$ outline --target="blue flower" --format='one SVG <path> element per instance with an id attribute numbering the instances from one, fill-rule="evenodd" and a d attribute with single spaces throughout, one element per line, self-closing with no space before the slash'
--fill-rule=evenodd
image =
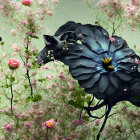
<path id="1" fill-rule="evenodd" d="M 101 27 L 89 25 L 84 25 L 90 30 L 89 35 L 84 33 L 82 29 L 82 27 L 76 29 L 75 33 L 79 38 L 81 43 L 74 43 L 66 44 L 69 46 L 68 50 L 68 54 L 63 60 L 64 63 L 69 66 L 69 69 L 71 74 L 74 78 L 78 80 L 80 86 L 84 88 L 87 93 L 94 94 L 96 98 L 101 99 L 107 100 L 114 97 L 117 101 L 121 99 L 118 97 L 122 97 L 122 101 L 129 97 L 131 93 L 127 94 L 126 95 L 128 89 L 130 90 L 129 86 L 131 82 L 135 77 L 135 73 L 138 73 L 138 66 L 135 62 L 134 59 L 137 57 L 134 51 L 128 47 L 127 42 L 120 37 L 114 36 L 113 37 L 113 42 L 109 37 L 109 35 L 107 31 Z M 80 32 L 78 33 L 81 29 L 81 34 Z"/>
<path id="2" fill-rule="evenodd" d="M 38 55 L 38 60 L 44 64 L 55 59 L 60 61 L 69 66 L 69 70 L 71 74 L 74 78 L 78 80 L 79 85 L 84 88 L 87 93 L 92 94 L 98 99 L 102 99 L 112 106 L 118 102 L 124 100 L 128 100 L 133 103 L 135 102 L 134 100 L 138 94 L 133 94 L 132 89 L 132 85 L 132 81 L 139 75 L 138 68 L 138 64 L 135 63 L 135 59 L 138 57 L 133 50 L 129 48 L 125 40 L 120 37 L 114 36 L 111 38 L 109 37 L 109 33 L 104 29 L 102 27 L 88 24 L 84 25 L 70 21 L 59 28 L 53 36 L 43 35 L 46 42 L 46 46 Z M 140 92 L 140 89 L 138 88 L 137 92 Z M 138 80 L 139 82 L 140 78 L 139 76 Z"/>

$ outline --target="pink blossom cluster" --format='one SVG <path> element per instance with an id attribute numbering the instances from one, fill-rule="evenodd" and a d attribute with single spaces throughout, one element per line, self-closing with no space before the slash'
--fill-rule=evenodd
<path id="1" fill-rule="evenodd" d="M 140 24 L 139 26 L 140 20 L 140 2 L 137 0 L 101 0 L 97 3 L 96 7 L 99 11 L 103 11 L 101 12 L 103 13 L 108 17 L 110 22 L 114 23 L 118 22 L 117 24 L 123 27 L 130 26 L 133 31 L 135 28 L 139 28 L 140 30 Z"/>
<path id="2" fill-rule="evenodd" d="M 60 2 L 57 0 L 37 0 L 39 1 L 33 0 L 25 0 L 21 1 L 11 0 L 13 1 L 7 0 L 0 0 L 0 12 L 6 20 L 7 19 L 10 24 L 14 23 L 14 26 L 16 23 L 16 29 L 11 30 L 11 35 L 15 36 L 18 32 L 19 33 L 27 35 L 36 36 L 36 33 L 40 32 L 41 29 L 42 31 L 43 25 L 42 27 L 42 22 L 43 22 L 46 15 L 51 16 L 53 15 L 53 12 L 56 7 L 56 5 Z M 47 31 L 49 30 L 47 29 L 46 29 Z"/>

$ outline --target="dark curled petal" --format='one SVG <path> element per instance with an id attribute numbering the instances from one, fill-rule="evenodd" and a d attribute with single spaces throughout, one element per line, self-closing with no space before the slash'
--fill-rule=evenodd
<path id="1" fill-rule="evenodd" d="M 82 25 L 78 24 L 80 25 L 76 28 L 75 33 L 78 35 L 82 35 L 83 34 L 88 35 L 93 37 L 94 35 L 94 34 L 91 29 L 87 26 L 84 26 L 81 24 Z"/>
<path id="2" fill-rule="evenodd" d="M 106 97 L 106 95 L 104 94 L 99 94 L 99 86 L 98 88 L 99 84 L 98 86 L 99 82 L 98 81 L 94 84 L 95 85 L 90 88 L 85 88 L 85 92 L 90 93 L 88 94 L 93 94 L 96 98 L 102 100 L 100 99 L 105 99 Z"/>
<path id="3" fill-rule="evenodd" d="M 102 74 L 99 80 L 99 92 L 101 93 L 105 92 L 105 91 L 107 88 L 109 83 L 109 79 L 107 74 Z"/>
<path id="4" fill-rule="evenodd" d="M 117 77 L 113 74 L 110 74 L 109 77 L 109 79 L 112 84 L 115 88 L 118 88 L 119 86 L 119 81 Z"/>
<path id="5" fill-rule="evenodd" d="M 116 73 L 115 71 L 115 75 L 124 81 L 130 81 L 133 77 L 129 74 L 125 73 L 121 71 L 117 71 Z"/>
<path id="6" fill-rule="evenodd" d="M 126 56 L 128 58 L 134 55 L 136 55 L 134 51 L 132 49 L 126 48 L 125 49 L 121 49 L 117 51 L 114 52 L 112 61 L 118 62 L 119 60 L 121 63 L 121 60 L 125 59 Z"/>
<path id="7" fill-rule="evenodd" d="M 98 29 L 93 29 L 92 31 L 94 35 L 93 34 L 93 39 L 99 43 L 102 47 L 103 50 L 106 51 L 108 50 L 110 40 L 105 36 L 103 35 L 102 34 Z"/>
<path id="8" fill-rule="evenodd" d="M 97 71 L 99 71 L 95 68 L 90 68 L 82 66 L 79 66 L 73 69 L 70 69 L 70 74 L 71 72 L 72 76 L 77 76 L 83 74 L 88 74 L 93 73 Z"/>
<path id="9" fill-rule="evenodd" d="M 95 83 L 99 80 L 100 76 L 100 72 L 98 72 L 96 73 L 90 77 L 90 78 L 86 80 L 81 80 L 77 82 L 81 85 L 81 87 L 86 88 L 92 88 L 90 87 L 94 86 Z"/>
<path id="10" fill-rule="evenodd" d="M 137 64 L 128 62 L 124 63 L 125 62 L 121 62 L 116 66 L 122 70 L 124 70 L 128 72 L 129 74 L 129 72 L 133 72 L 137 71 L 138 67 L 138 65 Z"/>
<path id="11" fill-rule="evenodd" d="M 68 31 L 74 31 L 78 26 L 78 24 L 74 23 L 76 22 L 70 21 L 60 27 L 56 32 L 54 35 L 55 36 L 59 36 L 63 34 Z"/>
<path id="12" fill-rule="evenodd" d="M 109 53 L 112 54 L 119 49 L 123 49 L 128 48 L 128 46 L 126 42 L 125 43 L 125 39 L 124 41 L 121 37 L 113 36 L 113 37 L 115 40 L 115 42 L 110 42 L 109 49 Z"/>
<path id="13" fill-rule="evenodd" d="M 76 44 L 75 45 L 70 47 L 69 50 L 69 55 L 73 54 L 71 55 L 85 56 L 88 58 L 90 58 L 94 60 L 95 61 L 97 61 L 98 54 L 97 54 L 93 52 L 84 45 Z"/>
<path id="14" fill-rule="evenodd" d="M 79 57 L 79 59 L 72 59 L 65 61 L 64 59 L 65 64 L 67 65 L 71 68 L 75 68 L 79 66 L 83 66 L 91 68 L 97 64 L 97 62 L 95 62 L 91 59 L 84 57 Z"/>
<path id="15" fill-rule="evenodd" d="M 81 40 L 83 44 L 84 42 L 85 46 L 86 44 L 88 48 L 92 51 L 99 54 L 99 53 L 103 52 L 102 46 L 95 40 L 90 36 L 84 35 L 83 34 L 81 38 L 83 38 Z"/>
<path id="16" fill-rule="evenodd" d="M 102 34 L 103 35 L 107 37 L 108 38 L 109 38 L 109 34 L 108 33 L 105 29 L 100 26 L 93 25 L 89 24 L 84 25 L 88 27 L 92 30 L 96 29 L 95 28 L 99 30 Z"/>
<path id="17" fill-rule="evenodd" d="M 134 105 L 138 107 L 140 107 L 140 95 L 138 96 L 132 97 L 128 99 L 126 99 Z"/>
<path id="18" fill-rule="evenodd" d="M 73 76 L 75 79 L 80 80 L 84 80 L 88 79 L 93 75 L 91 74 L 80 74 L 82 75 L 74 76 Z"/>

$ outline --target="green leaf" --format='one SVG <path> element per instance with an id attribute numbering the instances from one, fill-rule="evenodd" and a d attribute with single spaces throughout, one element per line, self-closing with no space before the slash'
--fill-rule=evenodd
<path id="1" fill-rule="evenodd" d="M 99 24 L 99 22 L 97 21 L 95 21 L 95 24 Z"/>
<path id="2" fill-rule="evenodd" d="M 69 100 L 68 103 L 69 104 L 74 106 L 74 104 L 75 104 L 73 100 Z"/>
<path id="3" fill-rule="evenodd" d="M 134 49 L 136 49 L 136 45 L 134 45 Z"/>
<path id="4" fill-rule="evenodd" d="M 90 95 L 89 97 L 88 95 L 86 100 L 88 103 L 91 99 Z"/>
<path id="5" fill-rule="evenodd" d="M 35 94 L 33 98 L 32 99 L 33 102 L 37 102 L 41 100 L 42 98 L 43 97 L 39 94 Z"/>
<path id="6" fill-rule="evenodd" d="M 39 39 L 39 37 L 37 36 L 29 36 L 32 38 Z"/>
<path id="7" fill-rule="evenodd" d="M 15 80 L 15 78 L 13 77 L 11 77 L 11 82 L 14 82 Z"/>
<path id="8" fill-rule="evenodd" d="M 2 47 L 4 44 L 4 42 L 1 42 Z"/>
<path id="9" fill-rule="evenodd" d="M 15 104 L 16 103 L 20 100 L 14 100 Z"/>
<path id="10" fill-rule="evenodd" d="M 24 87 L 25 89 L 29 87 L 29 85 L 24 85 Z"/>
<path id="11" fill-rule="evenodd" d="M 40 82 L 46 81 L 46 78 L 41 78 L 43 79 L 38 79 L 39 83 Z"/>
<path id="12" fill-rule="evenodd" d="M 28 103 L 31 99 L 31 97 L 29 96 L 25 99 L 26 103 Z"/>

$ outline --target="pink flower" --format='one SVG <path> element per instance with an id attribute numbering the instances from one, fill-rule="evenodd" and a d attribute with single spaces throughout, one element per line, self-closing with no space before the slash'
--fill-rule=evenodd
<path id="1" fill-rule="evenodd" d="M 57 0 L 53 0 L 53 3 L 56 4 L 60 1 Z"/>
<path id="2" fill-rule="evenodd" d="M 30 6 L 33 1 L 31 0 L 22 0 L 22 4 L 26 6 Z"/>
<path id="3" fill-rule="evenodd" d="M 109 37 L 109 39 L 111 42 L 115 42 L 115 39 L 113 37 Z"/>
<path id="4" fill-rule="evenodd" d="M 8 66 L 9 64 L 9 68 L 13 69 L 17 69 L 20 65 L 20 61 L 15 59 L 9 59 Z"/>
<path id="5" fill-rule="evenodd" d="M 54 119 L 51 119 L 45 122 L 45 126 L 48 128 L 53 128 L 55 126 L 55 122 Z"/>
<path id="6" fill-rule="evenodd" d="M 137 112 L 133 112 L 134 115 L 137 116 L 140 114 Z"/>
<path id="7" fill-rule="evenodd" d="M 48 11 L 48 15 L 52 16 L 53 12 L 54 11 Z"/>
<path id="8" fill-rule="evenodd" d="M 95 125 L 98 126 L 99 125 L 101 120 L 99 120 L 99 119 L 95 121 Z"/>

